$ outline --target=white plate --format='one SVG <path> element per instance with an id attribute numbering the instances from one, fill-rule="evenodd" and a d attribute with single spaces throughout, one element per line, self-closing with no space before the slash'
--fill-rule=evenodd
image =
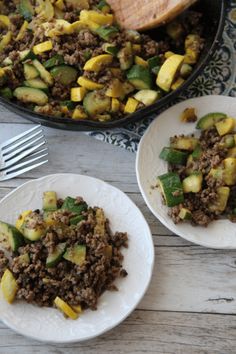
<path id="1" fill-rule="evenodd" d="M 100 180 L 82 175 L 68 174 L 55 174 L 28 182 L 18 188 L 6 196 L 0 203 L 0 210 L 1 220 L 14 224 L 19 213 L 26 209 L 36 209 L 41 207 L 42 201 L 42 193 L 47 190 L 55 190 L 59 197 L 74 196 L 81 196 L 87 201 L 89 205 L 102 207 L 110 221 L 112 231 L 127 231 L 129 239 L 129 248 L 121 250 L 124 256 L 123 266 L 128 271 L 128 276 L 116 281 L 119 291 L 115 292 L 106 291 L 99 299 L 97 311 L 86 310 L 78 320 L 65 319 L 58 310 L 51 308 L 42 308 L 22 302 L 17 302 L 11 305 L 7 304 L 1 294 L 0 303 L 0 319 L 11 328 L 23 335 L 39 340 L 48 342 L 61 343 L 80 341 L 92 338 L 103 333 L 117 325 L 131 313 L 140 301 L 148 287 L 151 278 L 154 260 L 154 250 L 152 238 L 149 227 L 140 211 L 130 199 L 122 192 L 116 188 Z"/>
<path id="2" fill-rule="evenodd" d="M 162 204 L 160 192 L 157 188 L 151 188 L 157 184 L 157 176 L 167 172 L 167 163 L 159 158 L 159 154 L 163 147 L 169 145 L 169 138 L 175 135 L 197 133 L 195 127 L 196 123 L 181 123 L 179 118 L 184 109 L 188 107 L 195 107 L 197 112 L 198 118 L 210 112 L 223 112 L 233 117 L 236 117 L 236 99 L 231 97 L 221 96 L 205 96 L 197 98 L 190 99 L 173 106 L 158 116 L 149 127 L 142 138 L 139 146 L 136 161 L 136 173 L 139 187 L 147 205 L 154 215 L 168 228 L 176 234 L 192 242 L 206 247 L 228 249 L 236 248 L 236 229 L 235 224 L 227 220 L 218 220 L 213 222 L 206 228 L 198 226 L 194 227 L 186 223 L 175 225 L 167 213 L 168 208 Z"/>

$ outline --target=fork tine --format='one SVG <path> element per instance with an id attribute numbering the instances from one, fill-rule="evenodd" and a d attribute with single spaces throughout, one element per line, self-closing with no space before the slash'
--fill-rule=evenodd
<path id="1" fill-rule="evenodd" d="M 32 132 L 42 126 L 40 125 L 38 125 L 34 127 L 14 137 L 0 144 L 0 148 L 3 148 L 23 137 Z"/>
<path id="2" fill-rule="evenodd" d="M 4 169 L 13 165 L 20 160 L 34 152 L 41 146 L 45 144 L 45 141 L 43 141 L 37 145 L 32 147 L 29 149 L 22 152 L 22 153 L 11 159 L 6 162 L 5 161 L 4 168 Z"/>
<path id="3" fill-rule="evenodd" d="M 31 140 L 38 135 L 42 133 L 43 133 L 42 129 L 33 134 L 26 137 L 27 138 L 21 139 L 20 139 L 13 144 L 10 144 L 9 147 L 4 147 L 2 151 L 2 152 L 4 156 L 14 150 L 18 147 L 26 143 L 27 141 Z"/>
<path id="4" fill-rule="evenodd" d="M 30 170 L 40 166 L 48 162 L 48 160 L 45 160 L 41 162 L 27 167 L 19 170 L 15 172 L 7 174 L 1 177 L 0 176 L 0 181 L 2 181 L 10 179 L 15 177 L 28 171 L 30 171 Z"/>
<path id="5" fill-rule="evenodd" d="M 10 172 L 20 169 L 25 166 L 32 163 L 33 162 L 38 160 L 48 155 L 48 151 L 47 153 L 42 154 L 33 158 L 27 160 L 4 170 L 4 172 L 8 174 Z M 34 153 L 33 155 L 35 155 Z"/>
<path id="6" fill-rule="evenodd" d="M 43 135 L 40 136 L 36 138 L 37 139 L 31 141 L 26 144 L 23 145 L 14 151 L 10 153 L 5 155 L 3 151 L 3 158 L 5 162 L 6 162 L 11 159 L 15 156 L 22 152 L 26 150 L 38 141 L 45 138 L 44 137 Z"/>

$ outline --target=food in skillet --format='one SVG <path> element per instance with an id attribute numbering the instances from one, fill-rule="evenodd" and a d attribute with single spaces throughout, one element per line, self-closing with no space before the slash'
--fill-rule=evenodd
<path id="1" fill-rule="evenodd" d="M 236 120 L 223 113 L 209 113 L 200 119 L 197 123 L 196 128 L 201 130 L 200 137 L 194 135 L 188 136 L 184 135 L 176 136 L 170 138 L 170 146 L 163 148 L 159 157 L 168 163 L 168 173 L 162 175 L 158 177 L 158 182 L 163 198 L 164 202 L 169 208 L 169 214 L 176 224 L 183 221 L 189 221 L 194 225 L 206 226 L 211 222 L 219 217 L 228 218 L 232 221 L 236 222 L 236 133 L 235 126 Z M 182 120 L 192 122 L 196 117 L 194 109 L 188 109 L 183 112 Z"/>
<path id="2" fill-rule="evenodd" d="M 42 114 L 60 117 L 69 117 L 73 119 L 88 119 L 100 121 L 107 121 L 118 118 L 134 112 L 140 108 L 151 104 L 167 93 L 178 88 L 192 72 L 192 68 L 197 62 L 203 46 L 202 34 L 203 30 L 201 14 L 191 11 L 180 19 L 171 23 L 165 28 L 159 30 L 163 39 L 156 42 L 146 35 L 130 30 L 121 30 L 116 23 L 110 7 L 104 0 L 99 1 L 93 0 L 0 0 L 0 95 L 21 105 Z"/>
<path id="3" fill-rule="evenodd" d="M 0 246 L 5 251 L 0 250 L 0 258 L 1 288 L 5 299 L 10 303 L 17 299 L 21 299 L 33 304 L 50 307 L 55 306 L 61 310 L 66 316 L 72 319 L 76 319 L 79 313 L 88 308 L 96 310 L 99 296 L 106 290 L 118 290 L 113 282 L 118 277 L 124 277 L 128 274 L 122 266 L 123 256 L 120 249 L 127 246 L 128 239 L 126 233 L 118 232 L 112 233 L 109 227 L 109 221 L 101 208 L 88 206 L 86 202 L 80 197 L 75 198 L 67 197 L 63 200 L 58 198 L 55 192 L 49 191 L 44 193 L 43 200 L 43 210 L 25 211 L 19 216 L 15 226 L 0 221 Z M 9 258 L 6 251 L 10 252 Z"/>

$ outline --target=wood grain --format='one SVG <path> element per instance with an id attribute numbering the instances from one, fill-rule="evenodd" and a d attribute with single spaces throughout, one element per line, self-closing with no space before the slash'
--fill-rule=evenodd
<path id="1" fill-rule="evenodd" d="M 115 16 L 118 22 L 123 28 L 137 30 L 144 30 L 151 29 L 170 21 L 177 16 L 194 3 L 197 1 L 195 0 L 135 0 L 137 1 L 129 0 L 106 0 L 111 6 L 115 14 Z"/>

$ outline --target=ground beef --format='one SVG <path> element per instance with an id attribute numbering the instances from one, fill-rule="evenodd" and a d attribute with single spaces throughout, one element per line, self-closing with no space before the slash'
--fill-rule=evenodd
<path id="1" fill-rule="evenodd" d="M 47 228 L 45 235 L 38 241 L 26 244 L 18 249 L 18 254 L 13 254 L 11 265 L 8 264 L 8 259 L 5 257 L 4 252 L 0 251 L 0 273 L 2 274 L 7 265 L 12 272 L 18 284 L 17 298 L 41 306 L 53 306 L 54 299 L 58 296 L 71 305 L 80 305 L 84 308 L 96 309 L 99 296 L 106 290 L 118 290 L 114 284 L 114 280 L 118 277 L 122 278 L 127 276 L 127 272 L 122 266 L 123 256 L 120 248 L 128 246 L 128 240 L 127 233 L 119 232 L 112 233 L 109 226 L 109 220 L 106 219 L 102 209 L 89 207 L 83 214 L 84 219 L 76 225 L 70 225 L 69 220 L 75 213 L 64 210 L 59 210 L 53 213 L 53 217 L 56 223 Z M 56 247 L 60 243 L 66 243 L 67 248 L 78 244 L 86 246 L 86 259 L 80 266 L 63 258 L 54 266 L 50 268 L 46 267 L 46 260 L 48 256 L 54 252 Z M 34 211 L 33 215 L 36 221 L 27 226 L 41 226 L 42 214 L 38 211 Z M 25 261 L 22 263 L 21 256 L 27 253 L 30 258 L 30 262 Z M 84 203 L 83 198 L 79 197 L 76 200 L 76 204 Z M 59 207 L 63 204 L 63 200 L 59 199 L 58 203 Z M 98 211 L 100 211 L 100 217 L 98 218 Z"/>

